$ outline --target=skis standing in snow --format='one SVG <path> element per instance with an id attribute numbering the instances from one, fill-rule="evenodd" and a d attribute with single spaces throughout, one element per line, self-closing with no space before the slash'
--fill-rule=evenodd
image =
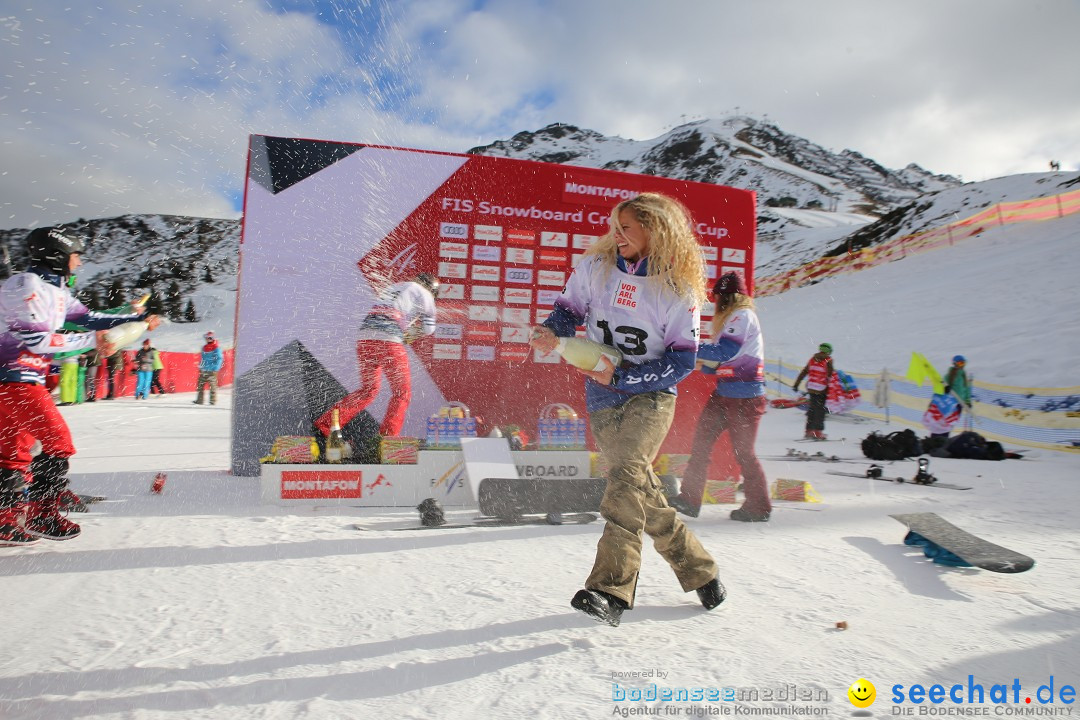
<path id="1" fill-rule="evenodd" d="M 28 234 L 27 245 L 31 259 L 31 270 L 11 276 L 0 288 L 0 313 L 6 326 L 0 334 L 0 544 L 17 545 L 33 542 L 41 537 L 57 540 L 71 539 L 80 533 L 80 527 L 60 514 L 60 498 L 68 483 L 68 458 L 76 453 L 69 430 L 45 387 L 45 378 L 52 355 L 96 347 L 104 357 L 114 352 L 101 331 L 132 321 L 146 319 L 151 330 L 157 327 L 158 317 L 144 313 L 112 314 L 93 312 L 74 298 L 70 290 L 85 247 L 82 241 L 55 229 L 38 228 Z M 57 333 L 68 322 L 92 332 Z M 30 450 L 36 440 L 41 443 L 42 452 L 31 460 Z"/>
<path id="2" fill-rule="evenodd" d="M 608 521 L 598 545 L 592 572 L 570 605 L 599 621 L 617 626 L 624 610 L 632 608 L 641 564 L 642 532 L 647 533 L 677 576 L 685 592 L 696 590 L 704 607 L 711 609 L 724 601 L 724 591 L 717 578 L 717 564 L 666 501 L 660 480 L 650 468 L 674 418 L 676 384 L 694 370 L 700 322 L 700 305 L 704 298 L 704 265 L 688 211 L 674 200 L 647 192 L 617 205 L 610 214 L 610 230 L 590 249 L 570 277 L 545 324 L 534 329 L 532 345 L 545 353 L 555 349 L 558 337 L 570 337 L 583 324 L 588 339 L 621 349 L 625 361 L 617 368 L 605 357 L 603 371 L 578 370 L 586 376 L 586 404 L 594 437 L 609 466 L 600 514 Z"/>

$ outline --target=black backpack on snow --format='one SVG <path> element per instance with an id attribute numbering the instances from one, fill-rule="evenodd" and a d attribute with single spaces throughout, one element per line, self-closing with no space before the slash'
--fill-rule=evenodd
<path id="1" fill-rule="evenodd" d="M 922 454 L 921 442 L 912 429 L 907 429 L 883 435 L 874 432 L 862 440 L 861 447 L 865 456 L 874 460 L 898 460 Z"/>

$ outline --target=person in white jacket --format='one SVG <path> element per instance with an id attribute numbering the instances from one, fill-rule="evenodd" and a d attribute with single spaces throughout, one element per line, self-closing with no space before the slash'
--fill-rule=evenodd
<path id="1" fill-rule="evenodd" d="M 336 403 L 315 421 L 315 427 L 324 435 L 329 435 L 334 409 L 338 410 L 342 428 L 376 398 L 384 372 L 390 387 L 391 397 L 379 431 L 381 436 L 400 436 L 411 399 L 411 375 L 406 344 L 435 333 L 436 300 L 440 283 L 434 275 L 422 272 L 412 280 L 395 284 L 387 290 L 363 321 L 356 347 L 360 378 L 360 387 Z"/>
<path id="2" fill-rule="evenodd" d="M 661 194 L 645 193 L 616 205 L 610 217 L 610 230 L 584 255 L 544 324 L 535 328 L 531 345 L 544 352 L 554 350 L 558 337 L 570 337 L 583 325 L 588 339 L 618 347 L 625 359 L 618 368 L 605 358 L 605 370 L 581 371 L 586 377 L 586 405 L 594 438 L 609 465 L 600 513 L 607 520 L 586 585 L 571 599 L 571 606 L 599 621 L 618 626 L 623 611 L 633 607 L 641 561 L 642 537 L 646 533 L 674 572 L 684 592 L 696 591 L 701 603 L 708 611 L 722 603 L 726 595 L 713 558 L 667 503 L 660 481 L 651 467 L 674 419 L 677 384 L 694 370 L 699 335 L 700 306 L 705 296 L 704 264 L 688 211 L 680 203 Z"/>
<path id="3" fill-rule="evenodd" d="M 146 318 L 152 330 L 159 322 L 157 317 L 145 313 L 111 314 L 93 312 L 73 297 L 70 288 L 84 248 L 84 242 L 57 229 L 38 228 L 30 232 L 26 241 L 31 260 L 30 270 L 11 276 L 0 288 L 0 316 L 5 324 L 0 336 L 0 544 L 13 545 L 27 544 L 41 538 L 64 540 L 77 536 L 82 530 L 59 513 L 59 498 L 67 485 L 68 458 L 76 453 L 69 430 L 45 387 L 45 377 L 53 354 L 95 348 L 105 356 L 114 350 L 104 338 L 104 329 Z M 65 322 L 88 328 L 89 332 L 59 333 Z M 30 455 L 36 440 L 41 444 L 41 451 L 35 458 Z"/>

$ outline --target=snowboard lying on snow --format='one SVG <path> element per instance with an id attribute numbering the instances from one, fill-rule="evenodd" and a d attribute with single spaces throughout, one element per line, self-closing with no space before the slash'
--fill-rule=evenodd
<path id="1" fill-rule="evenodd" d="M 953 566 L 973 566 L 999 573 L 1018 573 L 1031 569 L 1036 562 L 1030 557 L 990 542 L 957 527 L 935 513 L 912 513 L 890 515 L 909 528 L 904 540 L 905 545 L 921 547 L 925 555 L 936 563 Z"/>

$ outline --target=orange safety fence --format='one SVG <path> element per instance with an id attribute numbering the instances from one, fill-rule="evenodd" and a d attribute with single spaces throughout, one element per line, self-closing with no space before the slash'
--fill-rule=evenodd
<path id="1" fill-rule="evenodd" d="M 785 272 L 757 280 L 755 291 L 759 297 L 775 294 L 830 276 L 874 267 L 906 256 L 950 245 L 980 234 L 988 228 L 1008 224 L 1060 218 L 1080 211 L 1080 190 L 1053 196 L 1020 201 L 999 203 L 964 219 L 838 256 L 825 257 Z"/>

